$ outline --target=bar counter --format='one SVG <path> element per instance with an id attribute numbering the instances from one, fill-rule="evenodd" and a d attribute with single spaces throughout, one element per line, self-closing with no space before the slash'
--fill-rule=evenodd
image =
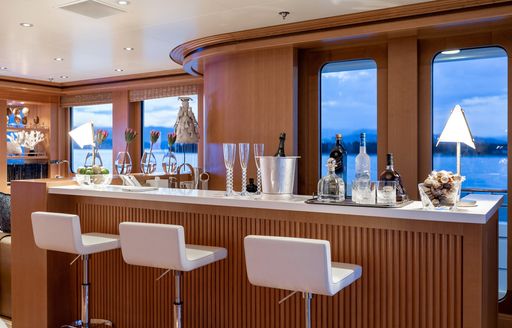
<path id="1" fill-rule="evenodd" d="M 153 222 L 184 225 L 187 243 L 225 247 L 228 251 L 228 259 L 186 274 L 184 278 L 184 327 L 300 327 L 303 323 L 301 298 L 296 295 L 281 305 L 276 304 L 288 292 L 252 286 L 247 281 L 243 251 L 243 238 L 250 234 L 292 236 L 330 240 L 332 261 L 359 264 L 363 269 L 362 279 L 333 297 L 315 296 L 312 305 L 313 327 L 496 327 L 497 320 L 497 211 L 502 201 L 501 196 L 473 195 L 467 197 L 477 201 L 478 206 L 454 211 L 424 211 L 418 201 L 399 209 L 351 207 L 304 204 L 305 196 L 294 196 L 291 200 L 226 198 L 221 191 L 209 191 L 162 189 L 140 192 L 123 190 L 119 185 L 100 189 L 82 189 L 70 181 L 15 181 L 12 186 L 13 240 L 13 318 L 15 327 L 57 327 L 79 317 L 80 270 L 78 265 L 69 266 L 74 255 L 38 250 L 33 241 L 30 214 L 38 210 L 79 214 L 83 232 L 100 232 L 118 234 L 118 223 L 125 221 Z M 155 281 L 163 270 L 131 266 L 123 262 L 120 250 L 92 256 L 91 273 L 91 317 L 108 318 L 121 328 L 161 328 L 170 326 L 172 319 L 173 276 Z"/>

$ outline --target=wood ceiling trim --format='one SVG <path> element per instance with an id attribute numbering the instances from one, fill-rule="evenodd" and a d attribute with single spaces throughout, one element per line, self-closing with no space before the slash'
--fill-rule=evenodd
<path id="1" fill-rule="evenodd" d="M 193 85 L 202 84 L 202 78 L 190 75 L 179 69 L 120 76 L 62 83 L 42 81 L 15 77 L 0 76 L 0 96 L 11 95 L 15 98 L 18 93 L 21 96 L 25 97 L 29 94 L 51 96 L 75 95 L 122 90 L 131 90 L 167 86 L 184 85 Z"/>
<path id="2" fill-rule="evenodd" d="M 188 57 L 212 48 L 237 45 L 251 41 L 265 41 L 270 39 L 291 37 L 306 33 L 310 34 L 332 30 L 337 30 L 364 25 L 399 21 L 405 19 L 412 19 L 428 16 L 446 14 L 510 5 L 512 1 L 508 0 L 439 0 L 421 3 L 344 15 L 287 24 L 247 30 L 210 36 L 190 41 L 176 47 L 170 53 L 170 58 L 175 62 L 184 66 L 185 71 L 191 74 L 197 75 L 197 65 L 186 61 Z"/>

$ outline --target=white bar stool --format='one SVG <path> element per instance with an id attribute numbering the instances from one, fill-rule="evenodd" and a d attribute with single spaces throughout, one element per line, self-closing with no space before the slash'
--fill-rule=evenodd
<path id="1" fill-rule="evenodd" d="M 181 277 L 183 272 L 187 272 L 226 258 L 228 251 L 224 248 L 185 244 L 184 227 L 177 225 L 124 222 L 119 225 L 122 254 L 126 263 L 135 265 L 167 269 L 157 280 L 162 277 L 171 270 L 174 270 L 175 279 L 174 328 L 182 328 L 182 307 L 183 303 L 181 297 L 182 282 Z"/>
<path id="2" fill-rule="evenodd" d="M 305 299 L 305 320 L 307 328 L 311 328 L 311 302 L 312 294 L 318 294 L 330 296 L 334 295 L 361 277 L 362 269 L 359 265 L 331 262 L 330 243 L 324 240 L 283 237 L 259 236 L 251 235 L 244 238 L 246 263 L 248 278 L 252 285 L 289 290 L 293 292 L 280 301 L 280 304 L 297 292 L 302 292 Z"/>
<path id="3" fill-rule="evenodd" d="M 81 233 L 79 217 L 76 215 L 46 212 L 33 212 L 31 216 L 33 231 L 35 242 L 38 247 L 43 249 L 70 253 L 79 255 L 70 263 L 72 264 L 81 257 L 83 264 L 83 278 L 81 292 L 81 319 L 74 322 L 70 325 L 65 325 L 61 327 L 90 327 L 93 325 L 101 325 L 112 326 L 112 322 L 104 319 L 89 319 L 89 255 L 96 253 L 103 252 L 120 248 L 119 236 L 117 235 L 98 233 Z"/>

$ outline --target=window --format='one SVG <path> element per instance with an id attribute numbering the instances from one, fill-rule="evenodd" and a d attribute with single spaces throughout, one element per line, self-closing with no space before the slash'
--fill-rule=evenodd
<path id="1" fill-rule="evenodd" d="M 181 103 L 177 97 L 169 97 L 146 100 L 143 102 L 142 119 L 142 132 L 143 130 L 142 143 L 143 151 L 150 149 L 150 134 L 151 130 L 156 130 L 160 131 L 160 138 L 157 143 L 153 146 L 153 150 L 157 163 L 157 172 L 162 172 L 162 159 L 168 149 L 167 134 L 173 132 L 177 116 Z M 172 147 L 177 159 L 178 166 L 184 162 L 191 164 L 194 168 L 198 166 L 197 144 L 176 144 Z M 191 98 L 190 105 L 196 118 L 198 118 L 197 95 L 187 95 Z"/>
<path id="2" fill-rule="evenodd" d="M 99 149 L 99 153 L 104 167 L 108 168 L 111 173 L 112 171 L 113 158 L 112 149 L 112 126 L 113 122 L 112 115 L 112 104 L 100 104 L 102 105 L 76 106 L 71 108 L 71 129 L 75 128 L 87 122 L 93 122 L 95 130 L 100 129 L 108 131 L 108 136 Z M 85 146 L 83 150 L 73 141 L 71 141 L 71 168 L 74 173 L 79 167 L 84 166 L 86 156 L 91 150 L 91 146 Z"/>
<path id="3" fill-rule="evenodd" d="M 456 172 L 456 145 L 447 143 L 436 146 L 437 140 L 454 106 L 458 104 L 463 108 L 476 145 L 476 151 L 461 144 L 461 174 L 467 178 L 463 185 L 463 193 L 494 193 L 504 195 L 506 202 L 508 161 L 507 156 L 508 113 L 507 54 L 503 49 L 498 47 L 481 48 L 444 51 L 435 56 L 432 69 L 433 143 L 433 170 L 443 169 Z M 503 205 L 499 212 L 499 292 L 502 297 L 507 289 L 506 283 L 507 219 L 507 204 Z"/>
<path id="4" fill-rule="evenodd" d="M 345 183 L 349 184 L 355 177 L 355 158 L 359 151 L 359 136 L 361 132 L 365 132 L 367 137 L 367 151 L 371 160 L 371 178 L 376 180 L 377 176 L 377 67 L 374 60 L 354 60 L 329 63 L 321 68 L 320 85 L 320 131 L 321 149 L 320 164 L 322 176 L 326 174 L 326 163 L 331 150 L 335 144 L 335 135 L 340 132 L 343 136 L 343 143 L 347 151 L 347 179 Z"/>

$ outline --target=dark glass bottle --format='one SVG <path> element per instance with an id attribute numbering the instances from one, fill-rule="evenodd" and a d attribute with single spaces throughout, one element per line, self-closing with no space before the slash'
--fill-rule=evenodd
<path id="1" fill-rule="evenodd" d="M 395 181 L 397 184 L 397 192 L 396 190 L 397 198 L 397 202 L 406 201 L 408 198 L 405 188 L 403 187 L 402 180 L 400 175 L 394 168 L 394 161 L 392 153 L 387 153 L 387 165 L 385 170 L 380 174 L 379 179 L 381 181 Z"/>
<path id="2" fill-rule="evenodd" d="M 285 146 L 286 133 L 282 132 L 279 137 L 279 147 L 277 151 L 274 156 L 277 157 L 283 157 L 287 156 L 285 155 L 284 144 Z"/>
<path id="3" fill-rule="evenodd" d="M 258 192 L 257 191 L 257 187 L 255 183 L 254 182 L 254 178 L 249 178 L 249 183 L 246 187 L 246 191 L 252 193 Z"/>
<path id="4" fill-rule="evenodd" d="M 342 178 L 346 186 L 347 183 L 347 152 L 343 145 L 342 138 L 342 134 L 336 134 L 336 144 L 330 153 L 330 158 L 336 159 L 335 174 Z M 345 189 L 345 198 L 346 196 L 346 188 Z"/>

